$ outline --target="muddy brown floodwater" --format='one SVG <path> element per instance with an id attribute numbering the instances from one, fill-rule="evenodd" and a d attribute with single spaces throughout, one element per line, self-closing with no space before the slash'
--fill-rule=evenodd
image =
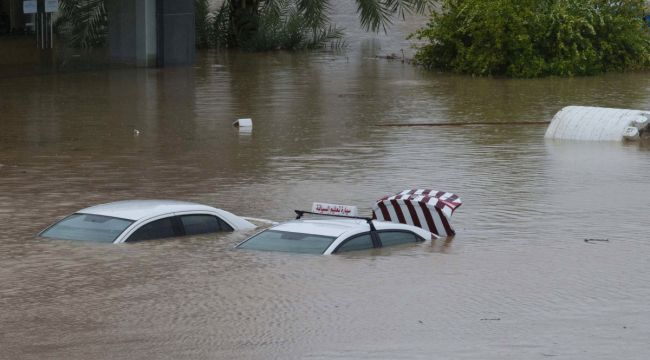
<path id="1" fill-rule="evenodd" d="M 392 37 L 357 34 L 344 53 L 199 54 L 198 64 L 191 68 L 111 70 L 0 79 L 0 359 L 546 359 L 647 359 L 650 355 L 650 191 L 650 146 L 642 144 L 548 142 L 543 139 L 545 125 L 516 123 L 547 121 L 562 107 L 571 104 L 650 109 L 650 73 L 634 73 L 570 79 L 517 80 L 485 79 L 430 73 L 397 61 L 377 60 L 371 56 L 400 51 L 405 30 L 398 26 Z M 359 205 L 365 213 L 380 196 L 415 187 L 426 187 L 459 193 L 465 201 L 452 220 L 459 234 L 453 240 L 339 256 L 313 256 L 233 250 L 246 234 L 212 235 L 116 246 L 39 239 L 34 234 L 55 220 L 84 206 L 121 199 L 166 198 L 204 202 L 244 215 L 283 220 L 315 200 Z M 386 127 L 377 125 L 424 123 L 490 123 L 467 127 Z M 251 134 L 239 134 L 229 125 L 238 117 L 253 117 L 254 128 Z"/>

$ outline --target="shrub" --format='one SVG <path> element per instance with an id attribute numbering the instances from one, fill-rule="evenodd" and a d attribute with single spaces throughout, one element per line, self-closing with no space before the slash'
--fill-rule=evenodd
<path id="1" fill-rule="evenodd" d="M 410 36 L 429 42 L 417 49 L 415 61 L 427 68 L 476 75 L 504 75 L 514 77 L 524 77 L 590 75 L 611 71 L 623 71 L 647 67 L 650 63 L 650 33 L 643 20 L 644 0 L 442 0 L 442 10 L 432 14 L 428 25 Z"/>

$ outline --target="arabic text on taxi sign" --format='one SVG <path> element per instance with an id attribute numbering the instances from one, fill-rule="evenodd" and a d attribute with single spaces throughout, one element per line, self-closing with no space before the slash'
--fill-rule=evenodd
<path id="1" fill-rule="evenodd" d="M 312 204 L 312 212 L 320 214 L 332 215 L 343 216 L 358 216 L 358 210 L 356 206 L 345 205 L 322 203 L 317 203 Z"/>

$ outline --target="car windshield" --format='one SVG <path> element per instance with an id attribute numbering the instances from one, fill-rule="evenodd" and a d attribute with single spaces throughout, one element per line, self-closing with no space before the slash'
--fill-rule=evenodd
<path id="1" fill-rule="evenodd" d="M 39 236 L 50 238 L 70 240 L 80 240 L 112 243 L 133 221 L 119 218 L 97 215 L 76 213 L 65 218 L 44 231 Z"/>
<path id="2" fill-rule="evenodd" d="M 335 239 L 334 237 L 273 230 L 266 230 L 241 243 L 237 248 L 272 251 L 293 252 L 298 253 L 321 254 L 330 246 Z"/>

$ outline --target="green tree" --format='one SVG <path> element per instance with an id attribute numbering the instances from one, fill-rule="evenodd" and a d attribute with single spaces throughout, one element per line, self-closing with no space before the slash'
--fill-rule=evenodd
<path id="1" fill-rule="evenodd" d="M 204 48 L 209 46 L 209 32 L 211 17 L 209 10 L 209 5 L 208 0 L 195 0 L 195 22 L 196 44 L 196 48 Z"/>
<path id="2" fill-rule="evenodd" d="M 501 75 L 520 77 L 591 75 L 611 71 L 622 71 L 647 67 L 650 63 L 650 33 L 643 20 L 645 0 L 442 0 L 442 10 L 432 14 L 430 21 L 425 28 L 419 30 L 411 36 L 428 42 L 417 50 L 415 60 L 428 68 L 477 75 Z"/>
<path id="3" fill-rule="evenodd" d="M 260 50 L 284 48 L 310 47 L 341 36 L 340 31 L 331 25 L 329 20 L 330 0 L 226 0 L 220 10 L 215 16 L 214 27 L 214 42 L 222 46 L 231 47 L 242 47 Z M 375 31 L 385 29 L 395 14 L 402 17 L 407 13 L 413 12 L 422 13 L 434 0 L 356 0 L 357 9 L 362 27 L 368 30 Z"/>
<path id="4" fill-rule="evenodd" d="M 58 17 L 54 25 L 57 31 L 70 46 L 77 48 L 89 48 L 105 45 L 108 28 L 108 22 L 106 9 L 104 5 L 104 0 L 60 0 L 59 11 Z"/>

